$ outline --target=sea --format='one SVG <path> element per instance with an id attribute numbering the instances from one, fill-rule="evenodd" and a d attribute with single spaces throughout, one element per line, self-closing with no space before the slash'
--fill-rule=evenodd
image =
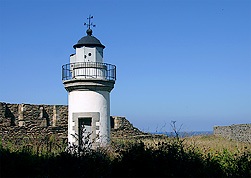
<path id="1" fill-rule="evenodd" d="M 179 136 L 184 137 L 188 137 L 195 136 L 204 135 L 206 136 L 213 135 L 213 131 L 193 131 L 189 132 L 178 132 Z M 172 136 L 176 136 L 177 135 L 173 132 L 157 132 L 153 133 L 150 134 L 162 134 L 166 135 L 170 137 Z"/>

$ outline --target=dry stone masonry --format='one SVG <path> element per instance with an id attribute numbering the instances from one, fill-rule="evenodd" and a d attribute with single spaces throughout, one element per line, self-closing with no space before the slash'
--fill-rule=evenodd
<path id="1" fill-rule="evenodd" d="M 215 136 L 219 136 L 227 139 L 235 141 L 251 143 L 251 124 L 238 124 L 240 125 L 222 126 L 214 126 L 213 128 L 213 132 Z"/>
<path id="2" fill-rule="evenodd" d="M 1 138 L 3 139 L 10 136 L 15 137 L 24 137 L 36 134 L 39 135 L 56 135 L 61 138 L 67 138 L 68 120 L 67 122 L 68 116 L 68 107 L 64 105 L 40 105 L 22 104 L 18 104 L 0 103 L 0 130 Z"/>
<path id="3" fill-rule="evenodd" d="M 12 104 L 0 102 L 0 133 L 1 139 L 8 137 L 28 137 L 32 135 L 40 135 L 44 136 L 48 135 L 55 135 L 62 139 L 67 140 L 68 130 L 68 105 L 43 105 L 21 104 Z M 122 137 L 141 136 L 146 134 L 133 126 L 125 117 L 111 116 L 111 137 Z"/>
<path id="4" fill-rule="evenodd" d="M 67 140 L 68 130 L 68 105 L 44 105 L 20 104 L 13 104 L 0 102 L 0 133 L 1 139 L 8 137 L 28 137 L 32 135 L 39 135 L 46 136 L 55 135 L 62 139 Z M 155 135 L 150 135 L 145 133 L 141 131 L 137 128 L 132 125 L 125 117 L 115 116 L 111 116 L 111 137 L 115 137 L 120 138 L 120 137 L 127 138 L 134 137 L 141 138 L 152 137 Z M 236 141 L 245 142 L 251 143 L 251 124 L 239 124 L 241 125 L 221 126 L 214 126 L 213 129 L 214 135 L 222 137 Z"/>
<path id="5" fill-rule="evenodd" d="M 115 116 L 111 116 L 111 137 L 133 137 L 137 136 L 147 135 L 147 134 L 141 131 L 137 128 L 132 125 L 125 117 Z"/>

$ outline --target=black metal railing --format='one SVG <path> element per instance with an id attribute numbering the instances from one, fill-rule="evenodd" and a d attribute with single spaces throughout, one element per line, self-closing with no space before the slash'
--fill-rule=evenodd
<path id="1" fill-rule="evenodd" d="M 76 78 L 77 79 L 96 79 L 107 80 L 111 80 L 115 81 L 116 79 L 116 66 L 114 65 L 104 63 L 90 62 L 76 62 L 78 63 L 73 63 L 67 64 L 62 66 L 62 80 L 67 80 Z"/>

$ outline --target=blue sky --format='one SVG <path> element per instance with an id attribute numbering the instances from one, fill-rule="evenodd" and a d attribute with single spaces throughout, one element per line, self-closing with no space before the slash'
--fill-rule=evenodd
<path id="1" fill-rule="evenodd" d="M 67 94 L 61 81 L 61 66 L 69 62 L 69 55 L 74 53 L 73 45 L 82 37 L 86 35 L 86 28 L 83 24 L 91 13 L 94 17 L 93 22 L 96 26 L 93 33 L 106 47 L 104 51 L 104 62 L 117 65 L 117 79 L 115 87 L 111 93 L 111 114 L 126 117 L 137 127 L 145 131 L 170 131 L 170 123 L 173 119 L 181 126 L 183 131 L 210 131 L 214 125 L 226 125 L 246 123 L 251 123 L 251 1 L 239 0 L 154 0 L 150 1 L 136 0 L 101 0 L 97 1 L 81 0 L 0 0 L 0 73 L 1 77 L 0 96 L 0 102 L 17 103 L 50 104 L 67 104 Z"/>

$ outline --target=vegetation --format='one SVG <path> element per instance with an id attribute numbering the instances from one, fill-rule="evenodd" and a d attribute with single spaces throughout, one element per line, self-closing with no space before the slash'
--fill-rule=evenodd
<path id="1" fill-rule="evenodd" d="M 99 148 L 93 150 L 85 147 L 81 148 L 66 149 L 67 144 L 55 136 L 48 137 L 34 136 L 30 138 L 12 138 L 6 139 L 0 143 L 1 177 L 95 177 L 251 177 L 251 144 L 235 142 L 212 136 L 201 136 L 181 138 L 176 135 L 176 137 L 169 138 L 135 139 L 112 138 L 111 147 L 103 149 Z"/>

